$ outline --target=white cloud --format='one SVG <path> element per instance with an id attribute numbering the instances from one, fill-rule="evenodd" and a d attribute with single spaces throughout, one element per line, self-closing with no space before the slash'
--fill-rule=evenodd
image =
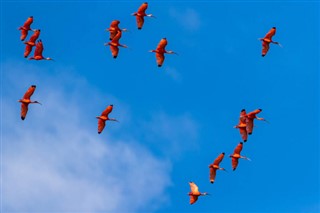
<path id="1" fill-rule="evenodd" d="M 198 13 L 193 9 L 189 8 L 182 10 L 177 10 L 176 8 L 172 8 L 169 10 L 169 14 L 183 27 L 187 30 L 192 31 L 197 31 L 201 26 L 201 21 Z"/>
<path id="2" fill-rule="evenodd" d="M 2 114 L 2 179 L 3 211 L 8 212 L 12 211 L 21 212 L 123 212 L 152 211 L 158 208 L 165 203 L 165 191 L 171 184 L 170 174 L 171 170 L 171 163 L 167 160 L 157 157 L 137 139 L 133 138 L 125 141 L 120 138 L 114 138 L 112 133 L 120 130 L 122 123 L 108 123 L 108 129 L 100 135 L 97 134 L 97 122 L 95 118 L 106 105 L 98 98 L 99 94 L 84 79 L 69 72 L 59 71 L 49 74 L 35 66 L 13 63 L 7 63 L 2 66 L 4 75 L 3 83 Z M 43 105 L 31 105 L 26 120 L 22 122 L 19 115 L 19 105 L 16 101 L 32 83 L 39 84 L 32 98 L 43 103 Z M 91 92 L 96 95 L 85 96 L 90 99 L 88 103 L 96 103 L 95 105 L 89 104 L 81 104 L 82 96 Z M 112 111 L 116 115 L 127 114 L 126 107 Z M 111 98 L 113 103 L 120 105 L 120 101 L 115 98 Z M 19 75 L 19 81 L 14 77 Z"/>
<path id="3" fill-rule="evenodd" d="M 181 75 L 175 68 L 171 67 L 166 67 L 165 69 L 165 73 L 173 79 L 178 82 L 181 82 L 182 81 L 182 77 Z"/>

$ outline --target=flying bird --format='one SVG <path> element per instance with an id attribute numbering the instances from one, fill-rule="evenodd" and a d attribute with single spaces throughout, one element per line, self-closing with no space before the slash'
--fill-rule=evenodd
<path id="1" fill-rule="evenodd" d="M 170 51 L 165 50 L 165 48 L 168 43 L 166 38 L 162 38 L 159 43 L 156 49 L 157 50 L 151 50 L 148 52 L 154 52 L 156 55 L 156 59 L 158 67 L 161 67 L 164 61 L 165 57 L 164 55 L 165 53 L 170 54 L 177 54 L 176 52 Z"/>
<path id="2" fill-rule="evenodd" d="M 110 25 L 110 27 L 105 30 L 110 32 L 110 36 L 109 39 L 112 40 L 116 35 L 118 31 L 124 31 L 124 32 L 128 31 L 128 30 L 124 28 L 122 29 L 120 29 L 118 25 L 120 24 L 120 21 L 118 20 L 113 20 Z"/>
<path id="3" fill-rule="evenodd" d="M 107 120 L 112 121 L 119 121 L 114 118 L 109 118 L 108 116 L 110 112 L 111 114 L 113 107 L 113 105 L 109 105 L 102 113 L 100 116 L 96 116 L 96 117 L 98 120 L 98 134 L 100 134 L 103 130 L 105 126 L 105 123 Z"/>
<path id="4" fill-rule="evenodd" d="M 276 31 L 276 27 L 272 27 L 274 28 L 271 28 L 267 34 L 266 34 L 264 38 L 260 38 L 258 39 L 262 41 L 262 57 L 264 57 L 267 53 L 269 49 L 269 44 L 271 43 L 279 45 L 281 48 L 281 44 L 278 42 L 273 41 L 272 38 L 275 35 Z"/>
<path id="5" fill-rule="evenodd" d="M 249 135 L 251 135 L 253 130 L 254 124 L 254 119 L 266 121 L 267 123 L 267 120 L 263 118 L 257 117 L 257 114 L 261 112 L 263 110 L 261 109 L 257 109 L 247 114 L 246 115 L 246 130 Z"/>
<path id="6" fill-rule="evenodd" d="M 238 128 L 243 141 L 246 142 L 248 138 L 248 135 L 246 125 L 247 127 L 246 111 L 245 109 L 242 109 L 240 113 L 240 116 L 238 125 L 234 126 L 234 128 Z"/>
<path id="7" fill-rule="evenodd" d="M 37 45 L 35 43 L 38 38 L 40 34 L 40 29 L 36 29 L 32 31 L 34 31 L 34 33 L 29 39 L 29 41 L 23 43 L 26 44 L 24 55 L 25 58 L 27 58 L 31 52 L 33 47 L 33 46 Z"/>
<path id="8" fill-rule="evenodd" d="M 244 156 L 241 156 L 240 153 L 243 147 L 243 143 L 241 141 L 236 147 L 234 150 L 233 154 L 228 157 L 231 157 L 232 159 L 232 165 L 233 171 L 237 168 L 238 164 L 239 157 L 240 158 L 245 159 L 250 161 L 250 159 Z"/>
<path id="9" fill-rule="evenodd" d="M 216 172 L 216 170 L 221 170 L 226 171 L 225 169 L 219 166 L 219 165 L 223 159 L 225 154 L 224 152 L 222 153 L 215 159 L 213 163 L 209 165 L 210 171 L 210 176 L 209 174 L 210 180 L 210 182 L 213 184 L 215 180 Z"/>
<path id="10" fill-rule="evenodd" d="M 18 100 L 18 102 L 21 102 L 21 119 L 24 120 L 28 111 L 28 105 L 30 104 L 37 103 L 41 105 L 42 104 L 37 101 L 31 101 L 30 98 L 34 92 L 36 88 L 36 85 L 31 85 L 27 91 L 24 95 L 22 99 Z"/>
<path id="11" fill-rule="evenodd" d="M 110 48 L 113 58 L 117 58 L 119 51 L 119 45 L 120 47 L 129 48 L 125 45 L 123 45 L 119 43 L 120 37 L 121 39 L 122 34 L 121 30 L 119 30 L 116 35 L 111 41 L 111 42 L 106 43 L 103 45 L 108 46 L 109 44 Z"/>
<path id="12" fill-rule="evenodd" d="M 43 46 L 42 42 L 43 41 L 39 40 L 38 41 L 36 44 L 35 50 L 34 52 L 34 56 L 29 58 L 29 60 L 53 60 L 52 58 L 48 57 L 44 58 L 46 57 L 43 57 L 42 53 L 44 49 Z"/>
<path id="13" fill-rule="evenodd" d="M 201 196 L 210 195 L 206 192 L 202 193 L 199 192 L 198 187 L 194 182 L 189 182 L 190 188 L 191 190 L 192 191 L 187 194 L 190 196 L 190 203 L 191 205 L 195 203 L 200 195 Z"/>
<path id="14" fill-rule="evenodd" d="M 31 31 L 31 27 L 30 27 L 33 22 L 33 16 L 31 16 L 25 21 L 24 25 L 19 27 L 18 30 L 22 31 L 21 32 L 20 40 L 22 41 L 25 40 L 26 36 L 27 38 L 28 32 L 30 29 Z"/>
<path id="15" fill-rule="evenodd" d="M 156 17 L 151 14 L 146 14 L 146 9 L 148 8 L 148 4 L 149 3 L 145 2 L 138 8 L 138 11 L 131 14 L 131 15 L 136 16 L 136 20 L 138 29 L 141 30 L 144 23 L 144 17 L 146 16 L 150 17 L 154 17 L 154 18 Z"/>

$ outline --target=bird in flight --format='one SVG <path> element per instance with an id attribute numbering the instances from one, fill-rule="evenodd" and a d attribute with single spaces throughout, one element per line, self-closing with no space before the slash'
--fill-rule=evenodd
<path id="1" fill-rule="evenodd" d="M 114 118 L 109 118 L 108 116 L 110 112 L 111 114 L 113 107 L 112 103 L 111 105 L 107 106 L 107 108 L 102 112 L 100 116 L 96 116 L 96 117 L 98 120 L 98 134 L 100 134 L 103 130 L 105 126 L 105 123 L 107 120 L 112 121 L 119 121 Z"/>
<path id="2" fill-rule="evenodd" d="M 144 23 L 144 18 L 145 16 L 150 17 L 154 17 L 154 18 L 156 17 L 151 14 L 146 14 L 146 9 L 148 8 L 148 4 L 149 3 L 145 2 L 138 8 L 138 11 L 131 14 L 131 15 L 136 16 L 136 20 L 138 29 L 141 30 Z"/>
<path id="3" fill-rule="evenodd" d="M 274 28 L 271 28 L 267 34 L 266 34 L 264 38 L 260 38 L 258 39 L 262 41 L 262 57 L 264 57 L 267 53 L 268 52 L 270 43 L 276 44 L 280 46 L 281 48 L 281 44 L 278 42 L 273 41 L 272 38 L 275 35 L 276 31 L 276 27 L 272 27 Z"/>
<path id="4" fill-rule="evenodd" d="M 24 25 L 19 27 L 18 30 L 22 31 L 21 32 L 20 40 L 22 41 L 25 40 L 26 36 L 27 38 L 28 32 L 30 29 L 31 31 L 31 27 L 30 27 L 33 22 L 33 16 L 31 16 L 25 21 Z"/>
<path id="5" fill-rule="evenodd" d="M 117 58 L 119 51 L 119 45 L 120 47 L 129 48 L 125 45 L 123 45 L 119 43 L 120 37 L 121 39 L 122 34 L 121 30 L 119 30 L 116 35 L 111 41 L 111 42 L 106 43 L 103 45 L 108 46 L 110 46 L 110 48 L 113 58 Z"/>
<path id="6" fill-rule="evenodd" d="M 42 53 L 44 49 L 43 46 L 42 42 L 43 41 L 39 40 L 38 41 L 36 44 L 35 50 L 34 52 L 34 56 L 29 58 L 29 60 L 53 60 L 52 58 L 48 57 L 47 58 L 43 57 Z"/>
<path id="7" fill-rule="evenodd" d="M 190 203 L 191 205 L 195 203 L 200 195 L 201 196 L 210 195 L 206 192 L 202 193 L 199 192 L 198 187 L 194 182 L 189 182 L 190 188 L 191 190 L 192 191 L 187 194 L 190 196 Z"/>
<path id="8" fill-rule="evenodd" d="M 21 119 L 24 120 L 28 111 L 28 105 L 31 104 L 36 103 L 41 105 L 41 103 L 37 101 L 31 101 L 30 98 L 34 92 L 36 88 L 36 85 L 31 85 L 27 91 L 24 95 L 22 99 L 18 100 L 18 102 L 21 102 Z"/>
<path id="9" fill-rule="evenodd" d="M 246 130 L 249 135 L 251 135 L 253 130 L 254 124 L 254 119 L 261 120 L 268 122 L 266 119 L 255 116 L 263 110 L 261 109 L 257 109 L 247 114 L 246 115 Z"/>
<path id="10" fill-rule="evenodd" d="M 242 109 L 240 113 L 240 116 L 238 125 L 234 126 L 234 128 L 238 128 L 243 141 L 246 142 L 248 138 L 248 135 L 246 127 L 247 126 L 246 111 L 245 109 Z"/>
<path id="11" fill-rule="evenodd" d="M 156 59 L 158 67 L 161 67 L 163 63 L 165 58 L 164 54 L 166 53 L 167 54 L 177 54 L 176 52 L 170 51 L 165 50 L 165 48 L 168 43 L 166 38 L 162 38 L 159 43 L 156 49 L 155 50 L 151 50 L 148 52 L 154 52 L 156 55 Z"/>
<path id="12" fill-rule="evenodd" d="M 24 55 L 25 58 L 27 58 L 31 52 L 33 47 L 33 46 L 37 45 L 35 43 L 38 38 L 40 34 L 40 29 L 34 29 L 36 30 L 31 30 L 35 33 L 28 39 L 30 40 L 23 43 L 26 44 Z"/>
<path id="13" fill-rule="evenodd" d="M 210 180 L 210 182 L 213 184 L 215 180 L 216 172 L 216 170 L 221 170 L 226 171 L 225 169 L 219 166 L 219 165 L 223 159 L 225 154 L 224 152 L 222 153 L 215 159 L 213 163 L 209 165 L 210 171 L 210 176 L 209 174 Z"/>
<path id="14" fill-rule="evenodd" d="M 240 158 L 245 159 L 250 161 L 250 159 L 244 156 L 241 156 L 240 153 L 243 147 L 243 143 L 241 141 L 236 147 L 234 150 L 233 154 L 228 157 L 231 157 L 232 159 L 232 165 L 233 171 L 237 168 L 238 164 L 239 157 Z"/>
<path id="15" fill-rule="evenodd" d="M 120 24 L 120 21 L 118 20 L 113 20 L 110 25 L 110 27 L 105 30 L 110 32 L 110 36 L 109 39 L 112 40 L 116 35 L 118 31 L 124 31 L 124 32 L 128 31 L 128 30 L 124 28 L 122 29 L 120 29 L 118 25 Z"/>

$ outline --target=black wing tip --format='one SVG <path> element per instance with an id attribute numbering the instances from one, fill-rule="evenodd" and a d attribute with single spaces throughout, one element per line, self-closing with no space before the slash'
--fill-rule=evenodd
<path id="1" fill-rule="evenodd" d="M 159 67 L 163 66 L 159 64 L 158 67 Z"/>
<path id="2" fill-rule="evenodd" d="M 222 152 L 223 155 L 225 155 L 225 152 Z"/>
<path id="3" fill-rule="evenodd" d="M 262 57 L 265 57 L 265 54 L 262 54 Z"/>
<path id="4" fill-rule="evenodd" d="M 240 144 L 243 144 L 243 142 L 240 142 Z M 245 139 L 245 141 L 246 141 L 246 140 Z"/>
<path id="5" fill-rule="evenodd" d="M 98 134 L 101 134 L 101 132 L 98 132 Z"/>
<path id="6" fill-rule="evenodd" d="M 25 120 L 25 117 L 21 116 L 21 119 L 24 120 Z"/>
<path id="7" fill-rule="evenodd" d="M 31 85 L 31 87 L 36 88 L 36 85 Z"/>
<path id="8" fill-rule="evenodd" d="M 260 107 L 258 110 L 262 111 L 262 109 Z"/>
<path id="9" fill-rule="evenodd" d="M 272 27 L 272 29 L 276 29 L 276 27 Z"/>
<path id="10" fill-rule="evenodd" d="M 247 134 L 251 135 L 253 133 L 251 132 Z"/>
<path id="11" fill-rule="evenodd" d="M 141 30 L 142 28 L 143 27 L 138 27 L 138 30 Z"/>
<path id="12" fill-rule="evenodd" d="M 242 109 L 241 112 L 245 111 L 245 109 Z"/>

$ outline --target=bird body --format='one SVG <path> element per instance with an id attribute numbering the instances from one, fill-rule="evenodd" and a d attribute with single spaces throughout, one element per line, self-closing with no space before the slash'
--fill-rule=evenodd
<path id="1" fill-rule="evenodd" d="M 232 165 L 233 171 L 237 168 L 238 164 L 239 157 L 240 158 L 250 160 L 250 159 L 244 156 L 241 156 L 240 154 L 242 150 L 243 146 L 243 144 L 241 141 L 236 147 L 234 150 L 233 154 L 228 157 L 231 157 L 232 159 Z"/>
<path id="2" fill-rule="evenodd" d="M 98 120 L 98 134 L 102 134 L 101 133 L 103 130 L 105 126 L 105 122 L 108 120 L 113 121 L 118 121 L 114 118 L 109 118 L 108 115 L 112 112 L 113 108 L 113 105 L 109 105 L 101 114 L 100 116 L 96 116 L 96 117 Z"/>
<path id="3" fill-rule="evenodd" d="M 213 183 L 214 183 L 216 174 L 216 170 L 222 170 L 226 171 L 225 169 L 220 167 L 219 165 L 223 159 L 225 154 L 226 153 L 221 153 L 214 161 L 213 163 L 209 165 L 210 171 L 210 176 L 209 174 L 210 182 Z"/>
<path id="4" fill-rule="evenodd" d="M 165 50 L 165 48 L 168 43 L 166 38 L 162 38 L 159 43 L 156 49 L 155 50 L 151 50 L 148 52 L 154 52 L 156 55 L 156 59 L 158 67 L 161 67 L 163 64 L 165 57 L 164 55 L 165 53 L 170 54 L 178 54 L 172 51 L 169 51 Z"/>
<path id="5" fill-rule="evenodd" d="M 132 15 L 136 17 L 137 27 L 140 31 L 141 30 L 144 23 L 144 17 L 146 16 L 151 17 L 155 17 L 151 14 L 146 14 L 146 9 L 148 8 L 148 4 L 149 3 L 145 2 L 138 8 L 138 11 L 133 13 Z"/>
<path id="6" fill-rule="evenodd" d="M 36 44 L 35 50 L 34 52 L 34 56 L 29 58 L 29 60 L 53 60 L 52 58 L 48 57 L 47 58 L 43 57 L 42 53 L 44 49 L 43 46 L 42 42 L 43 41 L 39 40 L 38 41 Z"/>
<path id="7" fill-rule="evenodd" d="M 192 191 L 187 194 L 190 196 L 190 203 L 191 205 L 195 203 L 198 199 L 199 195 L 200 196 L 210 195 L 206 192 L 203 193 L 199 192 L 198 187 L 194 182 L 189 182 L 190 188 L 191 190 Z"/>
<path id="8" fill-rule="evenodd" d="M 31 16 L 25 21 L 24 25 L 19 27 L 18 30 L 22 31 L 21 32 L 20 40 L 22 41 L 25 40 L 26 36 L 27 37 L 29 29 L 30 31 L 31 29 L 31 25 L 33 22 L 33 16 Z"/>
<path id="9" fill-rule="evenodd" d="M 246 113 L 245 109 L 242 109 L 240 113 L 240 116 L 238 125 L 234 126 L 234 128 L 238 128 L 243 141 L 246 142 L 248 138 L 248 135 L 246 127 L 247 125 L 246 117 Z"/>
<path id="10" fill-rule="evenodd" d="M 22 99 L 21 99 L 17 101 L 21 103 L 21 119 L 24 120 L 28 111 L 28 105 L 34 103 L 42 104 L 37 101 L 31 101 L 30 99 L 34 92 L 36 88 L 36 85 L 31 85 L 27 91 L 24 95 Z"/>
<path id="11" fill-rule="evenodd" d="M 262 57 L 264 57 L 267 53 L 269 49 L 269 44 L 271 43 L 276 44 L 280 46 L 281 46 L 279 42 L 276 42 L 272 40 L 272 37 L 275 35 L 276 31 L 276 27 L 272 27 L 274 28 L 271 28 L 267 34 L 266 34 L 264 38 L 262 38 L 258 39 L 262 41 Z"/>

